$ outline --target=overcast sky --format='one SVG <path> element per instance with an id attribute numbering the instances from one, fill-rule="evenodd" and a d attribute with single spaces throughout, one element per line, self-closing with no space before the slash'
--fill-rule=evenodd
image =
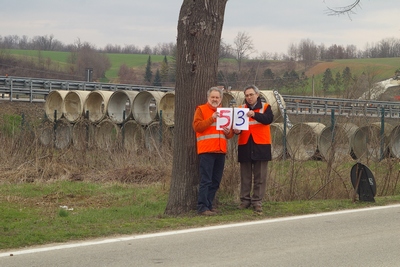
<path id="1" fill-rule="evenodd" d="M 346 15 L 338 16 L 330 16 L 326 14 L 327 6 L 336 7 L 351 4 L 354 0 L 229 0 L 226 7 L 224 26 L 222 36 L 225 43 L 232 44 L 238 32 L 245 32 L 251 37 L 258 54 L 263 52 L 274 53 L 287 53 L 290 44 L 297 44 L 303 39 L 309 39 L 317 45 L 322 43 L 328 46 L 335 44 L 345 46 L 351 44 L 356 45 L 358 49 L 364 50 L 367 43 L 374 44 L 386 38 L 393 38 L 400 39 L 400 26 L 399 22 L 400 0 L 361 0 L 361 7 L 357 8 L 350 18 Z M 124 46 L 132 44 L 142 48 L 146 45 L 154 46 L 160 43 L 176 42 L 178 16 L 183 0 L 115 0 L 111 1 L 99 0 L 19 0 L 2 3 L 0 22 L 0 36 L 15 35 L 32 37 L 37 36 L 52 35 L 58 40 L 65 44 L 72 44 L 79 38 L 81 42 L 88 42 L 101 49 L 108 44 Z"/>

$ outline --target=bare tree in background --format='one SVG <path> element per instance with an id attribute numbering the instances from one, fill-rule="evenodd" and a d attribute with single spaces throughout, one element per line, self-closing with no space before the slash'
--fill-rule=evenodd
<path id="1" fill-rule="evenodd" d="M 309 39 L 304 39 L 300 41 L 300 42 L 298 50 L 298 55 L 304 63 L 305 67 L 306 68 L 312 65 L 313 61 L 317 59 L 318 55 L 318 51 L 317 47 L 314 43 L 314 42 Z"/>
<path id="2" fill-rule="evenodd" d="M 175 101 L 173 153 L 172 175 L 169 196 L 165 213 L 171 215 L 177 215 L 195 209 L 197 202 L 197 193 L 199 182 L 199 165 L 196 150 L 195 134 L 192 127 L 193 116 L 196 106 L 205 102 L 207 98 L 206 93 L 210 87 L 217 85 L 218 62 L 220 49 L 220 43 L 225 10 L 227 0 L 212 1 L 206 0 L 184 0 L 179 14 L 177 44 Z"/>
<path id="3" fill-rule="evenodd" d="M 239 32 L 237 36 L 235 37 L 234 42 L 234 46 L 235 56 L 238 63 L 238 72 L 240 73 L 242 65 L 242 61 L 247 58 L 251 53 L 255 52 L 253 43 L 251 37 L 245 32 Z"/>
<path id="4" fill-rule="evenodd" d="M 234 58 L 233 49 L 231 45 L 227 44 L 221 39 L 220 48 L 219 57 L 220 59 L 225 58 Z"/>

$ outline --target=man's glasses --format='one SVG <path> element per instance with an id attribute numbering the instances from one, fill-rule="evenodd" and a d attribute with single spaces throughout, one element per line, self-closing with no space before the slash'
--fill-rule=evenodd
<path id="1" fill-rule="evenodd" d="M 248 98 L 246 97 L 251 97 L 255 95 L 254 93 L 249 93 L 251 94 L 246 94 L 245 97 Z"/>

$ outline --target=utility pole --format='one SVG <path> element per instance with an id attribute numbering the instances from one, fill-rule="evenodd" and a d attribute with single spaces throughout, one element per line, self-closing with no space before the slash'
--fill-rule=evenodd
<path id="1" fill-rule="evenodd" d="M 312 96 L 314 97 L 315 96 L 314 93 L 314 74 L 312 77 Z"/>
<path id="2" fill-rule="evenodd" d="M 86 80 L 87 82 L 91 82 L 92 80 L 93 73 L 93 69 L 91 68 L 86 68 Z"/>

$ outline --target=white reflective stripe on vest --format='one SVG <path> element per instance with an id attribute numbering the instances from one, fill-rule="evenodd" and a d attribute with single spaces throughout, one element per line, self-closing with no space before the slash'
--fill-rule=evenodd
<path id="1" fill-rule="evenodd" d="M 210 134 L 212 135 L 207 135 L 198 137 L 197 140 L 198 141 L 207 140 L 205 139 L 210 139 L 221 138 L 226 139 L 225 135 L 223 134 Z"/>
<path id="2" fill-rule="evenodd" d="M 260 113 L 262 114 L 264 112 L 264 108 L 266 104 L 264 103 L 262 103 L 262 107 L 259 112 Z"/>

